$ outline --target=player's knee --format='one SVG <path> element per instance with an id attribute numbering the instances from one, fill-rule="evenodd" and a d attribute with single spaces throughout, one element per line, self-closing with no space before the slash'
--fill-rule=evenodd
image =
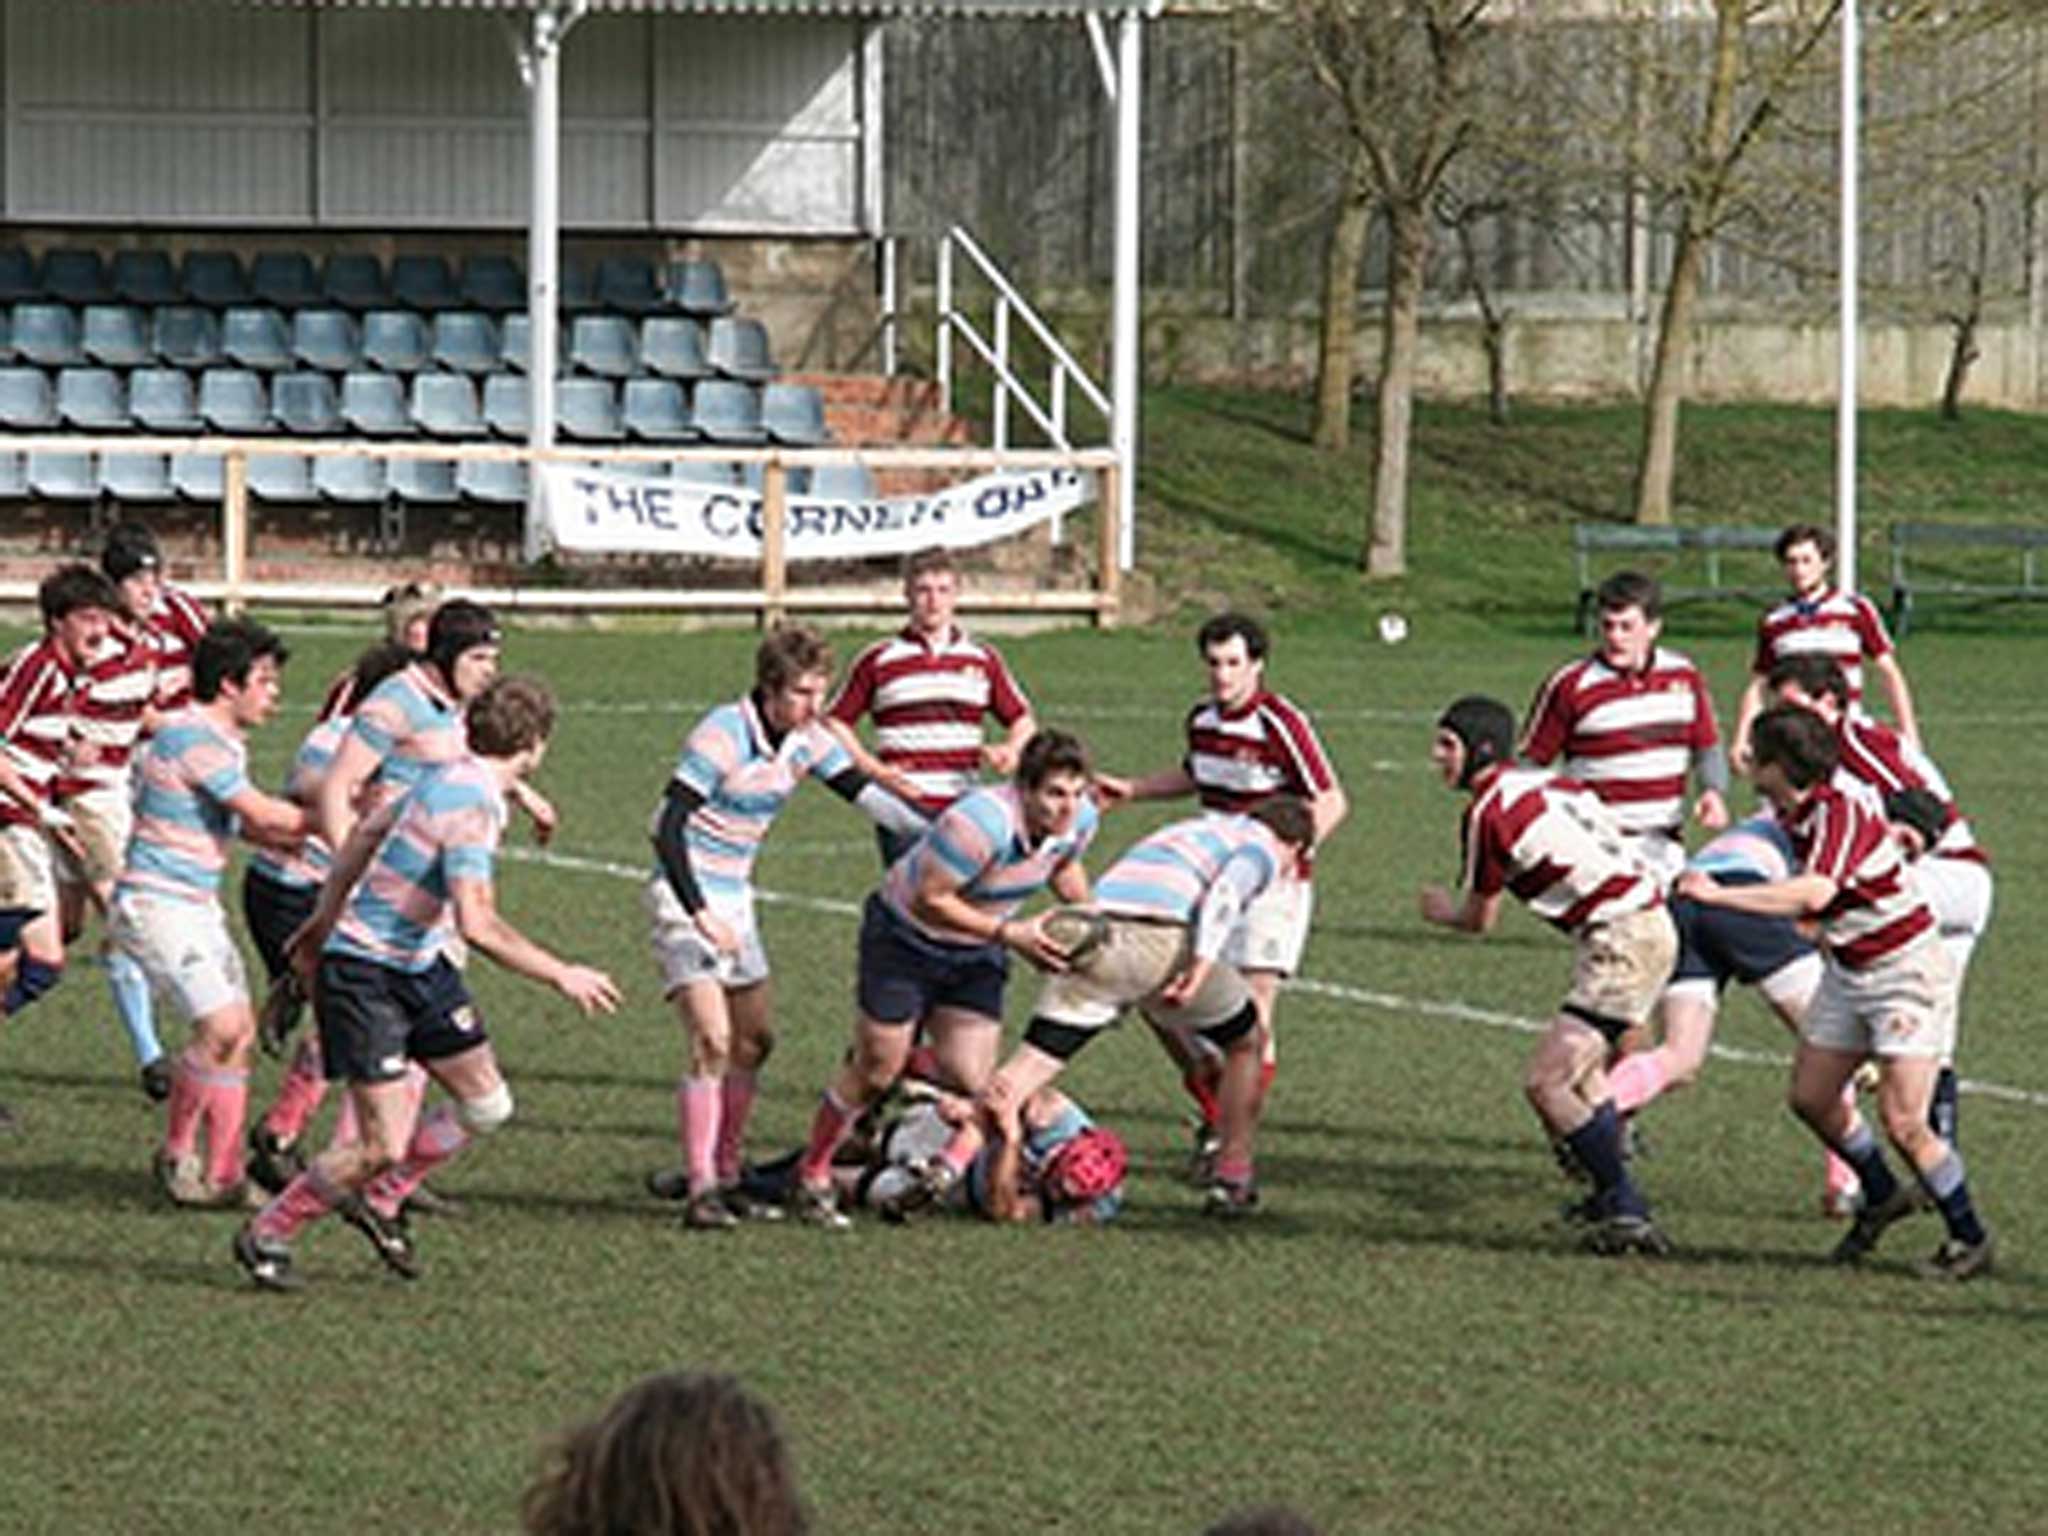
<path id="1" fill-rule="evenodd" d="M 1263 1039 L 1258 1008 L 1255 1001 L 1248 1001 L 1239 1011 L 1220 1023 L 1199 1030 L 1200 1036 L 1213 1046 L 1226 1052 L 1243 1049 L 1260 1049 Z"/>
<path id="2" fill-rule="evenodd" d="M 63 978 L 64 968 L 62 961 L 54 962 L 33 956 L 24 956 L 5 997 L 4 1008 L 7 1015 L 13 1015 L 52 991 Z"/>
<path id="3" fill-rule="evenodd" d="M 496 1130 L 511 1119 L 514 1109 L 514 1098 L 507 1084 L 500 1082 L 486 1094 L 457 1100 L 457 1116 L 472 1135 L 484 1135 Z"/>
<path id="4" fill-rule="evenodd" d="M 1880 1104 L 1880 1115 L 1887 1139 L 1904 1155 L 1910 1159 L 1934 1135 L 1928 1123 L 1925 1103 L 1907 1104 L 1889 1098 Z"/>

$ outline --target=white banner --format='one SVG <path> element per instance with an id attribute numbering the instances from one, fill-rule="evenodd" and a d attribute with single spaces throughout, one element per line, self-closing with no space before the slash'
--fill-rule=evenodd
<path id="1" fill-rule="evenodd" d="M 1068 468 L 993 473 L 931 494 L 864 501 L 826 500 L 791 494 L 786 502 L 785 551 L 789 562 L 893 555 L 937 545 L 962 547 L 1011 537 L 1094 499 L 1093 474 Z M 761 552 L 762 501 L 758 492 L 633 475 L 614 470 L 548 463 L 541 470 L 547 523 L 555 547 L 576 552 L 692 554 L 755 561 Z"/>

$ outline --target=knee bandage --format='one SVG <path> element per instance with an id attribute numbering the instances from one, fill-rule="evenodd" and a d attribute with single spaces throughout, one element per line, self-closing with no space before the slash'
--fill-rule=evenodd
<path id="1" fill-rule="evenodd" d="M 457 1113 L 464 1126 L 473 1134 L 482 1135 L 499 1128 L 512 1117 L 514 1106 L 513 1096 L 508 1086 L 502 1083 L 488 1093 L 473 1099 L 462 1099 L 457 1101 Z"/>

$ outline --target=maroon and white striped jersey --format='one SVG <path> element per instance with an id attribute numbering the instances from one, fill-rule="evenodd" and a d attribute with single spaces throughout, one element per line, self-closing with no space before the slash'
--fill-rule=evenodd
<path id="1" fill-rule="evenodd" d="M 1711 698 L 1698 668 L 1680 652 L 1657 647 L 1641 670 L 1624 672 L 1595 655 L 1562 665 L 1539 689 L 1526 722 L 1518 755 L 1541 766 L 1559 762 L 1565 775 L 1586 785 L 1610 807 L 1624 833 L 1679 835 L 1684 823 L 1687 777 L 1694 753 L 1717 745 L 1720 737 Z"/>
<path id="2" fill-rule="evenodd" d="M 90 749 L 91 760 L 60 772 L 55 787 L 56 798 L 62 800 L 91 789 L 125 786 L 146 711 L 158 694 L 159 635 L 148 626 L 117 620 L 105 643 L 88 659 L 72 701 L 72 739 Z"/>
<path id="3" fill-rule="evenodd" d="M 1793 815 L 1787 828 L 1804 872 L 1826 876 L 1838 886 L 1835 897 L 1819 915 L 1822 943 L 1847 968 L 1862 969 L 1904 951 L 1916 941 L 1936 935 L 1936 918 L 1911 877 L 1903 855 L 1884 817 L 1864 800 L 1825 783 L 1811 790 Z"/>
<path id="4" fill-rule="evenodd" d="M 930 644 L 911 628 L 862 650 L 827 707 L 828 716 L 854 728 L 865 713 L 873 715 L 877 754 L 884 763 L 907 774 L 916 790 L 915 806 L 930 816 L 978 784 L 985 715 L 1007 727 L 1030 711 L 1029 701 L 996 649 L 955 627 L 938 645 Z"/>
<path id="5" fill-rule="evenodd" d="M 1241 814 L 1274 794 L 1290 794 L 1309 799 L 1338 787 L 1335 772 L 1306 712 L 1282 696 L 1262 688 L 1240 706 L 1227 709 L 1212 698 L 1192 707 L 1185 721 L 1187 749 L 1183 764 L 1203 808 L 1227 816 Z M 1312 860 L 1304 855 L 1300 865 L 1303 878 L 1310 877 Z"/>
<path id="6" fill-rule="evenodd" d="M 47 802 L 72 733 L 72 698 L 84 675 L 72 667 L 53 640 L 47 637 L 16 652 L 0 679 L 0 747 L 12 769 Z M 0 796 L 0 825 L 34 825 L 37 817 L 10 797 Z"/>
<path id="7" fill-rule="evenodd" d="M 1961 814 L 1949 785 L 1934 762 L 1891 727 L 1868 717 L 1845 716 L 1836 728 L 1840 754 L 1834 785 L 1850 793 L 1871 796 L 1874 807 L 1882 814 L 1885 797 L 1909 790 L 1923 790 L 1936 796 L 1945 808 L 1943 832 L 1930 851 L 1939 856 L 1989 863 L 1988 855 L 1976 842 L 1970 823 Z"/>
<path id="8" fill-rule="evenodd" d="M 1890 654 L 1893 646 L 1878 610 L 1866 597 L 1830 588 L 1814 600 L 1791 596 L 1760 616 L 1752 671 L 1762 676 L 1778 661 L 1795 655 L 1818 654 L 1835 659 L 1847 679 L 1851 704 L 1859 704 L 1863 691 L 1863 662 Z"/>
<path id="9" fill-rule="evenodd" d="M 192 701 L 192 654 L 211 621 L 204 607 L 185 593 L 165 583 L 147 621 L 159 640 L 157 709 L 166 713 L 188 706 Z"/>
<path id="10" fill-rule="evenodd" d="M 1539 769 L 1495 764 L 1475 778 L 1473 797 L 1462 822 L 1465 889 L 1482 897 L 1510 891 L 1540 917 L 1569 934 L 1662 903 L 1660 884 L 1634 855 L 1611 810 L 1589 786 Z"/>

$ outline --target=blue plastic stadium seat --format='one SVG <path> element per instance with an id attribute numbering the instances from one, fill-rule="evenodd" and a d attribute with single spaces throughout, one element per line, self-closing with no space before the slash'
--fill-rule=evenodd
<path id="1" fill-rule="evenodd" d="M 27 476 L 31 492 L 36 496 L 51 500 L 78 501 L 96 501 L 102 492 L 94 455 L 84 452 L 60 451 L 31 451 L 28 456 Z"/>
<path id="2" fill-rule="evenodd" d="M 18 246 L 0 247 L 0 305 L 40 300 L 42 290 L 34 258 L 26 249 Z"/>
<path id="3" fill-rule="evenodd" d="M 55 398 L 58 415 L 65 424 L 88 432 L 125 432 L 131 424 L 125 384 L 120 373 L 104 368 L 68 368 L 57 375 Z"/>
<path id="4" fill-rule="evenodd" d="M 250 287 L 258 302 L 286 312 L 317 306 L 323 302 L 323 290 L 310 255 L 302 251 L 274 251 L 260 253 L 254 257 L 249 274 Z"/>
<path id="5" fill-rule="evenodd" d="M 813 386 L 771 382 L 763 387 L 761 401 L 762 423 L 774 441 L 795 446 L 815 446 L 831 442 L 831 434 L 825 422 L 823 399 L 820 391 Z"/>
<path id="6" fill-rule="evenodd" d="M 293 366 L 291 336 L 281 312 L 267 307 L 239 306 L 227 309 L 222 321 L 222 350 L 229 360 L 245 368 L 273 373 Z"/>
<path id="7" fill-rule="evenodd" d="M 152 327 L 152 345 L 157 357 L 165 364 L 195 370 L 214 366 L 223 359 L 217 318 L 210 310 L 193 306 L 174 306 L 155 310 Z"/>
<path id="8" fill-rule="evenodd" d="M 251 492 L 261 500 L 273 502 L 307 502 L 315 498 L 309 458 L 295 454 L 251 454 L 248 463 L 248 485 Z"/>
<path id="9" fill-rule="evenodd" d="M 188 302 L 216 309 L 251 304 L 253 297 L 240 258 L 234 252 L 215 250 L 195 250 L 187 253 L 181 262 L 179 280 L 180 286 Z"/>
<path id="10" fill-rule="evenodd" d="M 171 478 L 174 489 L 180 497 L 193 501 L 219 503 L 223 498 L 225 473 L 223 456 L 216 453 L 186 453 L 172 456 Z"/>
<path id="11" fill-rule="evenodd" d="M 872 473 L 863 463 L 836 463 L 817 466 L 812 472 L 807 494 L 820 499 L 843 501 L 870 501 L 878 498 L 879 491 Z"/>
<path id="12" fill-rule="evenodd" d="M 654 316 L 643 321 L 640 333 L 640 357 L 645 370 L 671 378 L 690 380 L 709 376 L 712 370 L 705 356 L 702 327 L 694 319 L 676 316 Z"/>
<path id="13" fill-rule="evenodd" d="M 180 303 L 181 294 L 175 270 L 167 254 L 160 250 L 122 250 L 115 254 L 111 268 L 111 282 L 116 298 L 126 303 L 150 308 Z"/>
<path id="14" fill-rule="evenodd" d="M 44 294 L 51 300 L 76 306 L 111 303 L 116 296 L 110 282 L 104 261 L 97 250 L 78 248 L 55 248 L 46 253 L 41 267 L 41 281 Z"/>
<path id="15" fill-rule="evenodd" d="M 88 358 L 104 366 L 124 369 L 146 366 L 154 360 L 154 351 L 148 336 L 143 311 L 130 304 L 105 304 L 86 307 L 81 322 L 81 348 Z"/>
<path id="16" fill-rule="evenodd" d="M 268 393 L 261 375 L 249 370 L 221 368 L 206 370 L 199 379 L 198 409 L 202 418 L 214 429 L 234 435 L 272 434 L 278 429 L 270 414 Z"/>
<path id="17" fill-rule="evenodd" d="M 322 372 L 279 373 L 272 381 L 272 416 L 292 435 L 330 435 L 344 431 L 347 425 L 340 415 L 336 390 L 331 379 Z"/>
<path id="18" fill-rule="evenodd" d="M 624 431 L 614 387 L 604 379 L 564 378 L 556 382 L 556 417 L 558 429 L 565 435 L 578 440 L 614 442 L 624 439 Z"/>
<path id="19" fill-rule="evenodd" d="M 596 284 L 599 307 L 606 311 L 639 316 L 661 311 L 669 307 L 667 297 L 657 281 L 653 267 L 646 261 L 634 258 L 607 258 L 599 262 L 596 274 Z"/>
<path id="20" fill-rule="evenodd" d="M 150 433 L 167 435 L 195 433 L 204 430 L 204 423 L 197 413 L 195 391 L 189 374 L 178 368 L 135 369 L 129 376 L 128 402 L 130 415 L 135 425 Z"/>
<path id="21" fill-rule="evenodd" d="M 509 257 L 480 255 L 469 257 L 464 264 L 460 294 L 463 307 L 494 313 L 502 313 L 526 309 L 529 301 L 525 274 L 519 263 Z"/>
<path id="22" fill-rule="evenodd" d="M 100 480 L 106 493 L 118 500 L 128 502 L 164 502 L 173 499 L 174 492 L 170 477 L 169 458 L 163 454 L 142 452 L 138 453 L 108 453 L 101 455 Z"/>
<path id="23" fill-rule="evenodd" d="M 388 487 L 401 501 L 418 504 L 447 505 L 459 500 L 454 463 L 446 461 L 411 459 L 392 459 L 388 467 Z"/>
<path id="24" fill-rule="evenodd" d="M 715 442 L 736 443 L 762 443 L 768 436 L 761 420 L 759 393 L 751 384 L 727 379 L 708 379 L 696 384 L 692 397 L 692 417 L 700 433 Z"/>
<path id="25" fill-rule="evenodd" d="M 371 437 L 411 437 L 418 430 L 408 408 L 404 386 L 397 377 L 387 374 L 358 371 L 346 374 L 341 383 L 339 409 L 345 424 L 359 435 Z"/>
<path id="26" fill-rule="evenodd" d="M 313 462 L 312 474 L 314 489 L 324 500 L 353 504 L 381 504 L 390 495 L 386 465 L 382 459 L 366 455 L 347 455 L 321 458 Z"/>
<path id="27" fill-rule="evenodd" d="M 779 371 L 771 356 L 767 333 L 760 322 L 745 318 L 721 317 L 711 321 L 706 356 L 714 370 L 727 377 L 759 382 L 771 378 Z"/>
<path id="28" fill-rule="evenodd" d="M 404 310 L 378 309 L 370 312 L 364 317 L 362 333 L 362 357 L 370 366 L 394 373 L 415 373 L 427 366 L 429 339 L 424 320 L 418 315 Z"/>
<path id="29" fill-rule="evenodd" d="M 326 259 L 322 272 L 322 287 L 326 304 L 354 310 L 367 311 L 388 307 L 392 302 L 381 261 L 372 253 L 335 253 Z"/>
<path id="30" fill-rule="evenodd" d="M 523 312 L 505 315 L 500 334 L 501 353 L 506 366 L 522 372 L 530 371 L 531 352 L 530 317 Z M 558 370 L 563 354 L 562 337 L 559 325 L 556 331 Z"/>
<path id="31" fill-rule="evenodd" d="M 391 269 L 391 295 L 397 304 L 418 311 L 430 313 L 461 307 L 462 297 L 447 260 L 438 254 L 410 254 L 395 257 Z"/>
<path id="32" fill-rule="evenodd" d="M 501 373 L 488 376 L 483 383 L 482 412 L 488 426 L 496 436 L 524 441 L 530 434 L 530 383 L 524 375 Z"/>
<path id="33" fill-rule="evenodd" d="M 670 379 L 632 379 L 624 382 L 621 415 L 627 433 L 632 437 L 649 441 L 683 441 L 696 439 L 699 435 L 690 415 L 682 384 Z"/>
<path id="34" fill-rule="evenodd" d="M 50 379 L 41 369 L 30 366 L 0 368 L 0 426 L 22 430 L 35 430 L 55 427 L 58 422 Z"/>
<path id="35" fill-rule="evenodd" d="M 731 313 L 736 306 L 728 291 L 722 269 L 715 260 L 683 260 L 670 263 L 667 276 L 668 294 L 674 306 L 688 314 L 704 318 L 723 316 Z"/>
<path id="36" fill-rule="evenodd" d="M 456 479 L 459 492 L 467 500 L 496 505 L 523 504 L 528 498 L 527 464 L 519 461 L 495 461 L 463 460 L 457 466 Z"/>
<path id="37" fill-rule="evenodd" d="M 563 261 L 558 270 L 559 290 L 558 309 L 564 313 L 575 314 L 591 312 L 600 307 L 594 277 L 590 268 L 579 263 Z"/>
<path id="38" fill-rule="evenodd" d="M 476 387 L 472 380 L 464 375 L 421 373 L 412 380 L 409 409 L 415 423 L 430 436 L 454 438 L 481 437 L 488 431 L 480 413 Z"/>
<path id="39" fill-rule="evenodd" d="M 291 350 L 298 363 L 306 367 L 344 374 L 359 367 L 362 360 L 361 343 L 355 320 L 346 312 L 338 309 L 308 308 L 294 313 L 292 324 Z"/>
<path id="40" fill-rule="evenodd" d="M 569 365 L 579 371 L 607 378 L 625 378 L 638 372 L 637 341 L 632 323 L 618 316 L 606 315 L 582 315 L 572 321 L 569 345 Z"/>
<path id="41" fill-rule="evenodd" d="M 477 375 L 496 373 L 501 362 L 497 330 L 488 315 L 474 311 L 452 310 L 437 315 L 432 323 L 431 358 L 436 365 L 445 369 Z"/>
<path id="42" fill-rule="evenodd" d="M 77 312 L 65 305 L 46 303 L 22 303 L 15 306 L 12 317 L 12 341 L 17 356 L 26 361 L 53 368 L 76 366 L 85 360 Z"/>
<path id="43" fill-rule="evenodd" d="M 18 499 L 26 496 L 28 488 L 26 455 L 18 451 L 0 451 L 0 499 Z"/>

